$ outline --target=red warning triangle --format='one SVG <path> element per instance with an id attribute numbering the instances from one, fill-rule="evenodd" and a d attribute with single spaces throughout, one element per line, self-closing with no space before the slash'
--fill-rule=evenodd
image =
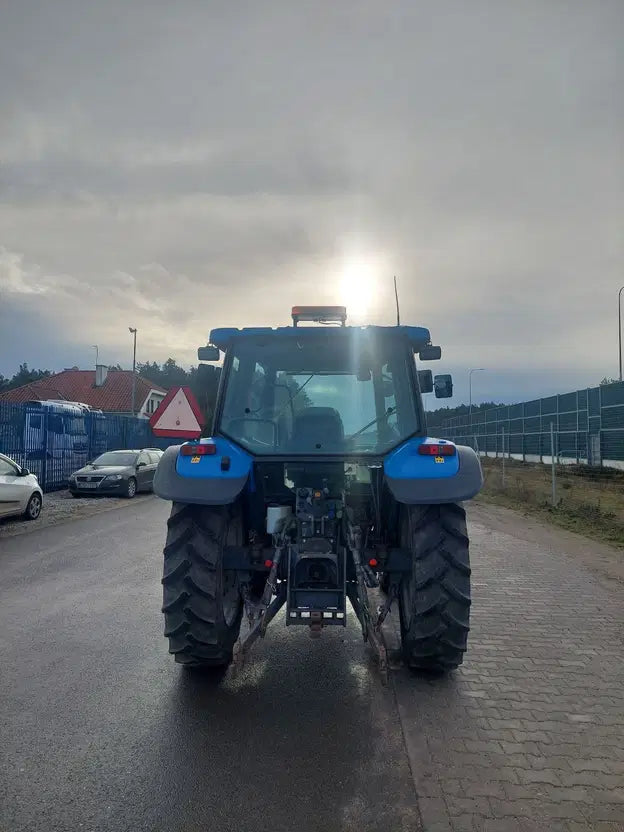
<path id="1" fill-rule="evenodd" d="M 195 439 L 200 437 L 203 423 L 203 417 L 197 401 L 189 387 L 179 387 L 171 389 L 150 418 L 149 422 L 155 436 Z"/>

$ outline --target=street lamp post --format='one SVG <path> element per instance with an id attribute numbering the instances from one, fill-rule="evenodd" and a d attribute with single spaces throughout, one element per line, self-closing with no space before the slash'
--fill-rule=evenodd
<path id="1" fill-rule="evenodd" d="M 618 334 L 619 356 L 619 381 L 621 382 L 623 379 L 622 350 L 622 330 L 621 307 L 621 301 L 622 293 L 624 290 L 624 286 L 619 289 L 618 296 Z"/>
<path id="2" fill-rule="evenodd" d="M 135 416 L 135 406 L 136 384 L 136 352 L 137 330 L 136 328 L 129 327 L 129 331 L 133 336 L 133 367 L 132 390 L 132 415 Z"/>
<path id="3" fill-rule="evenodd" d="M 471 428 L 472 426 L 472 416 L 471 418 L 472 410 L 472 373 L 479 371 L 484 371 L 485 368 L 473 368 L 469 370 L 469 420 Z"/>

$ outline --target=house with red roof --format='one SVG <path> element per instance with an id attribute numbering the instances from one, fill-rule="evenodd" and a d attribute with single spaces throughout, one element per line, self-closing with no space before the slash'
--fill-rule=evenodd
<path id="1" fill-rule="evenodd" d="M 81 403 L 102 411 L 131 415 L 132 409 L 133 374 L 135 393 L 135 415 L 147 419 L 154 413 L 161 401 L 165 398 L 167 391 L 147 379 L 129 370 L 110 370 L 104 365 L 97 365 L 95 370 L 68 369 L 17 388 L 0 393 L 0 402 L 24 403 L 30 401 L 48 401 L 52 400 Z"/>

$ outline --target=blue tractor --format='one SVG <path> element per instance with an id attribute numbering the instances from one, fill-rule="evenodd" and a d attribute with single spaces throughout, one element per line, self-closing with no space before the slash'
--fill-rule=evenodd
<path id="1" fill-rule="evenodd" d="M 167 449 L 157 469 L 153 490 L 173 503 L 164 553 L 164 596 L 165 634 L 176 661 L 189 667 L 226 666 L 234 659 L 239 662 L 283 606 L 286 626 L 304 626 L 317 638 L 325 627 L 346 627 L 349 603 L 385 674 L 388 660 L 381 626 L 393 603 L 398 603 L 403 659 L 412 668 L 441 671 L 461 665 L 469 631 L 470 589 L 469 545 L 463 501 L 472 498 L 482 487 L 481 463 L 472 449 L 427 436 L 421 393 L 434 391 L 439 398 L 452 396 L 452 377 L 417 368 L 415 354 L 422 361 L 440 359 L 441 347 L 432 346 L 428 329 L 409 326 L 347 327 L 345 307 L 294 307 L 292 326 L 277 328 L 216 329 L 198 353 L 200 361 L 217 361 L 224 355 L 211 436 Z M 383 603 L 374 605 L 368 591 L 381 585 Z M 208 378 L 218 368 L 203 364 Z"/>

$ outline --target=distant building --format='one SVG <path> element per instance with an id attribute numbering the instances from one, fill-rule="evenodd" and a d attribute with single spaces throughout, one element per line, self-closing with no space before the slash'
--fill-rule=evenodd
<path id="1" fill-rule="evenodd" d="M 123 414 L 132 414 L 132 397 L 133 375 L 132 370 L 109 370 L 105 365 L 98 365 L 95 370 L 85 370 L 67 369 L 61 372 L 17 388 L 0 393 L 0 401 L 18 403 L 54 400 L 83 403 L 94 409 Z M 149 418 L 164 398 L 167 391 L 136 373 L 135 394 L 135 412 L 138 417 Z"/>

